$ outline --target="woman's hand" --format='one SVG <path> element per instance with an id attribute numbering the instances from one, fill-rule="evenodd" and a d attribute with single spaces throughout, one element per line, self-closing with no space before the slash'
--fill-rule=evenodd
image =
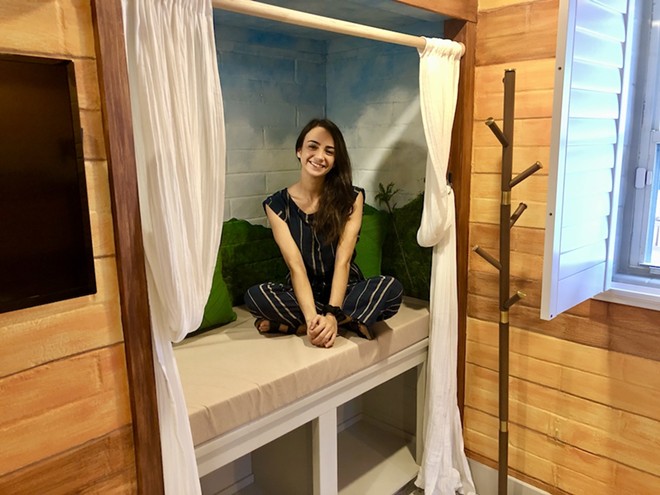
<path id="1" fill-rule="evenodd" d="M 325 315 L 316 315 L 307 326 L 308 330 L 307 332 L 311 343 L 315 346 L 329 348 L 334 344 L 337 335 L 338 327 L 336 317 L 330 313 Z"/>

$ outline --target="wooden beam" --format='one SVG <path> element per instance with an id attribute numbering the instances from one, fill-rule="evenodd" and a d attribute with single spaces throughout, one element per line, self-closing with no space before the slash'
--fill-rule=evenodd
<path id="1" fill-rule="evenodd" d="M 458 364 L 457 368 L 458 382 L 458 404 L 462 415 L 464 404 L 464 396 L 466 345 L 468 283 L 469 233 L 471 165 L 473 126 L 475 66 L 476 23 L 457 20 L 445 21 L 445 37 L 464 44 L 467 49 L 461 60 L 457 106 L 453 127 L 451 147 L 448 168 L 456 198 L 457 224 L 457 275 L 458 297 Z"/>
<path id="2" fill-rule="evenodd" d="M 499 64 L 507 64 L 507 68 L 515 67 L 515 62 L 554 58 L 556 54 L 557 23 L 559 4 L 558 0 L 536 0 L 532 2 L 520 2 L 497 9 L 479 12 L 478 44 L 479 48 L 476 63 L 478 67 Z"/>
<path id="3" fill-rule="evenodd" d="M 346 21 L 276 6 L 251 0 L 212 0 L 212 7 L 229 11 L 262 18 L 313 29 L 326 31 L 391 43 L 414 47 L 420 50 L 424 49 L 426 42 L 422 36 L 414 36 Z"/>
<path id="4" fill-rule="evenodd" d="M 144 253 L 139 209 L 135 155 L 132 126 L 128 76 L 125 54 L 121 0 L 92 0 L 92 9 L 107 158 L 108 162 L 122 322 L 126 352 L 135 449 L 138 493 L 152 495 L 164 493 L 164 487 L 153 355 Z"/>
<path id="5" fill-rule="evenodd" d="M 447 16 L 455 19 L 473 22 L 477 22 L 477 0 L 444 0 L 441 2 L 437 0 L 395 0 L 401 3 L 426 10 Z"/>

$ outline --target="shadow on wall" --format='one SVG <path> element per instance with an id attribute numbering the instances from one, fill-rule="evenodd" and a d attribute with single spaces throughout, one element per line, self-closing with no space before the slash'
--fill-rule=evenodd
<path id="1" fill-rule="evenodd" d="M 386 184 L 393 183 L 399 191 L 396 200 L 399 205 L 408 203 L 424 190 L 425 168 L 428 150 L 417 143 L 403 140 L 394 143 L 393 147 L 383 150 L 384 154 L 379 160 L 378 168 L 374 170 L 357 170 L 353 181 L 365 189 L 367 193 L 367 202 L 375 205 L 375 196 L 379 191 L 378 187 L 379 183 Z"/>

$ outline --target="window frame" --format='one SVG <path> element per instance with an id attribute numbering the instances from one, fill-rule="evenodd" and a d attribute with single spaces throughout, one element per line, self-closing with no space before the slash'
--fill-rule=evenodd
<path id="1" fill-rule="evenodd" d="M 625 187 L 633 196 L 628 205 L 631 211 L 625 211 L 621 222 L 631 225 L 629 246 L 619 246 L 621 251 L 618 255 L 619 271 L 613 274 L 608 290 L 595 296 L 594 299 L 654 310 L 660 309 L 660 269 L 645 261 L 645 257 L 651 231 L 650 222 L 651 203 L 660 183 L 660 167 L 657 163 L 660 145 L 660 98 L 658 94 L 660 87 L 660 63 L 658 59 L 660 52 L 660 0 L 653 0 L 650 7 L 651 13 L 644 11 L 644 2 L 637 0 L 635 4 L 635 29 L 640 29 L 639 36 L 648 36 L 634 42 L 639 48 L 648 46 L 648 50 L 640 50 L 637 56 L 635 71 L 636 80 L 640 79 L 640 64 L 644 64 L 643 79 L 644 89 L 637 95 L 630 111 L 631 116 L 642 116 L 640 138 L 635 141 L 635 148 L 628 142 L 628 153 L 622 172 L 628 172 L 630 182 Z M 634 176 L 638 168 L 644 168 L 653 175 L 652 182 L 641 189 L 636 189 L 634 185 Z M 617 237 L 622 237 L 621 225 L 617 225 Z M 642 24 L 646 18 L 651 22 L 651 27 L 646 27 Z M 623 261 L 629 265 L 624 269 L 620 266 Z M 649 29 L 649 33 L 641 33 L 642 29 Z"/>
<path id="2" fill-rule="evenodd" d="M 614 280 L 624 279 L 629 275 L 652 279 L 650 284 L 660 287 L 660 282 L 650 262 L 650 254 L 655 206 L 656 201 L 653 195 L 657 195 L 660 166 L 658 166 L 660 142 L 660 99 L 657 94 L 660 87 L 658 79 L 660 75 L 660 64 L 658 60 L 660 40 L 660 0 L 652 0 L 650 5 L 643 1 L 638 9 L 634 29 L 639 30 L 635 45 L 640 48 L 634 67 L 636 81 L 640 81 L 643 87 L 634 98 L 634 103 L 629 110 L 634 122 L 639 121 L 641 125 L 627 129 L 627 133 L 640 136 L 629 148 L 623 172 L 628 174 L 628 180 L 625 185 L 627 194 L 631 195 L 630 205 L 624 205 L 624 222 L 631 226 L 629 234 L 631 240 L 629 246 L 621 246 L 621 251 L 618 255 L 618 271 L 614 275 Z M 641 189 L 636 186 L 636 175 L 641 170 L 646 170 L 645 185 Z M 623 230 L 618 228 L 617 235 Z"/>

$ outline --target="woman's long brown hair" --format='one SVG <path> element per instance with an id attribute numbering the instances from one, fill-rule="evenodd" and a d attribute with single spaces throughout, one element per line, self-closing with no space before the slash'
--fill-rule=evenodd
<path id="1" fill-rule="evenodd" d="M 296 142 L 296 152 L 301 151 L 307 133 L 317 127 L 321 127 L 328 131 L 333 138 L 335 147 L 334 166 L 326 176 L 322 193 L 320 198 L 318 211 L 314 215 L 313 226 L 322 243 L 329 244 L 336 242 L 341 235 L 351 212 L 355 197 L 352 182 L 352 172 L 350 159 L 343 135 L 337 125 L 327 119 L 313 119 L 302 129 Z"/>

